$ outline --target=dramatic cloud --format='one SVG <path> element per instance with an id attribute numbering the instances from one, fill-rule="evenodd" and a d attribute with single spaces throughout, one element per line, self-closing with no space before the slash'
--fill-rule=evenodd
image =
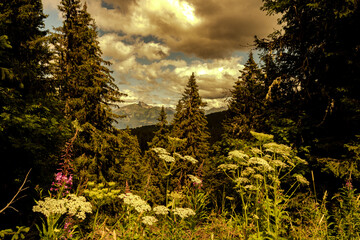
<path id="1" fill-rule="evenodd" d="M 276 26 L 276 18 L 267 16 L 260 10 L 261 0 L 224 0 L 220 1 L 208 0 L 191 0 L 187 1 L 175 0 L 147 0 L 129 1 L 123 7 L 123 1 L 105 1 L 112 6 L 110 9 L 104 6 L 100 0 L 91 0 L 89 3 L 89 10 L 100 28 L 104 31 L 114 31 L 121 32 L 127 35 L 154 36 L 163 42 L 173 51 L 178 51 L 195 55 L 202 58 L 220 58 L 228 56 L 235 50 L 248 50 L 253 43 L 254 37 L 256 35 L 264 37 L 273 31 Z"/>
<path id="2" fill-rule="evenodd" d="M 95 21 L 101 34 L 99 41 L 103 53 L 103 57 L 113 63 L 112 68 L 114 77 L 121 91 L 129 95 L 124 100 L 128 103 L 143 101 L 150 104 L 172 106 L 176 105 L 177 101 L 180 97 L 190 76 L 194 71 L 201 95 L 208 104 L 208 108 L 225 106 L 225 99 L 229 96 L 229 92 L 237 78 L 242 65 L 247 60 L 242 57 L 251 49 L 255 35 L 264 37 L 273 31 L 276 26 L 276 18 L 267 16 L 260 9 L 262 0 L 132 0 L 87 0 L 88 10 Z M 56 10 L 60 0 L 43 0 L 45 9 L 49 14 L 60 15 Z M 49 21 L 52 26 L 56 18 L 50 15 Z"/>

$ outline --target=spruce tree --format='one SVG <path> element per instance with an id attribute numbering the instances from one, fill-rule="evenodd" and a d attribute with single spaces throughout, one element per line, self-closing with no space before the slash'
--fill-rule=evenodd
<path id="1" fill-rule="evenodd" d="M 185 140 L 185 143 L 181 146 L 180 153 L 183 155 L 187 155 L 191 156 L 200 161 L 207 159 L 209 151 L 209 145 L 208 140 L 210 135 L 207 128 L 207 122 L 203 108 L 206 104 L 202 102 L 202 100 L 199 94 L 199 88 L 196 82 L 194 72 L 190 77 L 185 89 L 182 99 L 178 103 L 177 109 L 173 123 L 173 129 L 171 133 L 172 136 Z"/>
<path id="2" fill-rule="evenodd" d="M 260 131 L 263 126 L 263 122 L 261 118 L 263 114 L 264 106 L 264 101 L 266 92 L 263 73 L 254 60 L 252 52 L 250 52 L 249 57 L 245 65 L 243 70 L 240 70 L 241 75 L 239 77 L 231 91 L 232 96 L 228 105 L 227 117 L 224 123 L 225 136 L 228 137 L 238 139 L 247 139 L 251 138 L 250 130 Z"/>
<path id="3" fill-rule="evenodd" d="M 158 120 L 159 121 L 157 124 L 158 130 L 154 133 L 155 135 L 152 141 L 149 145 L 149 148 L 156 147 L 167 148 L 169 143 L 168 137 L 169 133 L 169 131 L 167 127 L 167 115 L 164 106 L 162 106 Z"/>
<path id="4" fill-rule="evenodd" d="M 82 131 L 75 147 L 76 169 L 80 180 L 90 179 L 95 180 L 108 181 L 113 180 L 133 182 L 133 174 L 129 174 L 127 180 L 121 172 L 125 168 L 132 168 L 136 172 L 133 162 L 139 161 L 140 155 L 137 140 L 124 131 L 117 130 L 112 125 L 116 117 L 109 108 L 121 102 L 120 98 L 123 94 L 119 92 L 108 67 L 110 63 L 102 59 L 102 54 L 97 37 L 96 25 L 87 10 L 86 4 L 81 7 L 80 0 L 62 0 L 59 7 L 64 19 L 63 26 L 56 29 L 57 31 L 53 36 L 56 56 L 54 70 L 54 75 L 58 84 L 60 96 L 64 103 L 64 112 L 68 119 L 78 121 Z M 130 149 L 132 160 L 128 161 L 130 156 L 122 155 Z M 130 145 L 124 145 L 122 141 L 131 141 Z M 124 172 L 131 172 L 129 169 Z"/>

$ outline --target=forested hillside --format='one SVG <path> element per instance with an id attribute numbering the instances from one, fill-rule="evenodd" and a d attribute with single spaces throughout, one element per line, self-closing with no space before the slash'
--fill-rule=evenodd
<path id="1" fill-rule="evenodd" d="M 119 129 L 115 123 L 126 113 L 116 109 L 126 96 L 111 69 L 111 62 L 104 58 L 95 21 L 88 11 L 88 5 L 78 0 L 61 0 L 58 8 L 62 15 L 62 25 L 49 31 L 44 29 L 45 16 L 41 0 L 1 0 L 0 8 L 0 239 L 360 239 L 360 195 L 358 191 L 360 180 L 360 43 L 358 36 L 360 21 L 360 4 L 358 0 L 313 1 L 263 0 L 261 9 L 269 15 L 278 15 L 278 25 L 281 29 L 264 38 L 255 36 L 253 45 L 232 85 L 226 111 L 205 115 L 206 103 L 200 93 L 216 98 L 198 86 L 199 74 L 195 71 L 186 78 L 172 118 L 169 109 L 162 107 L 156 117 L 148 108 L 149 121 L 157 118 L 156 126 L 133 129 Z M 157 86 L 171 83 L 156 79 Z M 166 53 L 157 50 L 158 56 Z M 178 61 L 179 67 L 186 63 Z M 128 11 L 125 2 L 123 11 Z"/>

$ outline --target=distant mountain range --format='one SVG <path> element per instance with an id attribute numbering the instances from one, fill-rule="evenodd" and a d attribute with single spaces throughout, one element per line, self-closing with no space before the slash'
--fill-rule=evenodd
<path id="1" fill-rule="evenodd" d="M 156 106 L 152 106 L 147 104 L 143 102 L 137 102 L 139 103 L 126 105 L 116 109 L 112 109 L 114 113 L 126 117 L 117 119 L 118 123 L 115 124 L 116 127 L 120 129 L 124 129 L 128 127 L 131 128 L 135 128 L 144 126 L 153 125 L 157 124 L 161 108 L 162 107 Z M 175 109 L 167 107 L 165 109 L 167 116 L 167 120 L 170 124 L 173 118 L 175 113 Z M 209 114 L 226 110 L 224 106 L 223 108 L 212 108 L 206 111 L 206 114 Z"/>

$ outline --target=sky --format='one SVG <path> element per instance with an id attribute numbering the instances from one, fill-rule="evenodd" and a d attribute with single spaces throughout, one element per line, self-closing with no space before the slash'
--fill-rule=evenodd
<path id="1" fill-rule="evenodd" d="M 100 46 L 103 53 L 103 58 L 110 61 L 115 81 L 121 92 L 125 93 L 129 96 L 123 98 L 125 105 L 141 101 L 151 105 L 174 107 L 181 98 L 190 75 L 194 72 L 199 88 L 200 95 L 207 104 L 207 108 L 216 108 L 226 106 L 226 100 L 230 95 L 230 91 L 246 61 L 250 50 L 254 48 L 254 36 L 265 37 L 277 28 L 276 16 L 269 16 L 261 10 L 262 0 L 86 0 L 88 11 L 94 19 L 98 29 Z M 51 29 L 61 25 L 61 15 L 57 8 L 60 0 L 43 0 L 44 12 L 49 15 L 45 22 L 46 28 Z"/>

